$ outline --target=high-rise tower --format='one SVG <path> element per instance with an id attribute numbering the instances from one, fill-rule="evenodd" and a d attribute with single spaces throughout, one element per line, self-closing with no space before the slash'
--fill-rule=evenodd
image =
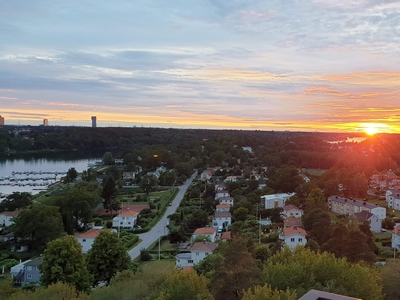
<path id="1" fill-rule="evenodd" d="M 43 126 L 48 126 L 48 119 L 43 119 Z"/>
<path id="2" fill-rule="evenodd" d="M 0 115 L 0 126 L 4 126 L 5 124 L 5 118 Z"/>
<path id="3" fill-rule="evenodd" d="M 92 122 L 92 128 L 96 128 L 97 126 L 97 120 L 96 116 L 92 116 L 91 118 Z"/>

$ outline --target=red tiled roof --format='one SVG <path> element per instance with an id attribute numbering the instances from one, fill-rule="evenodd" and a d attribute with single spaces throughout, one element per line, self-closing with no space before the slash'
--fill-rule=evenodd
<path id="1" fill-rule="evenodd" d="M 0 215 L 2 215 L 10 217 L 15 217 L 19 215 L 20 211 L 21 210 L 16 209 L 18 210 L 10 211 L 5 211 L 0 213 Z"/>
<path id="2" fill-rule="evenodd" d="M 217 243 L 207 242 L 198 242 L 193 245 L 191 249 L 191 252 L 211 252 L 215 250 L 218 245 Z"/>
<path id="3" fill-rule="evenodd" d="M 296 210 L 300 210 L 299 208 L 291 204 L 286 205 L 284 207 L 284 211 Z"/>
<path id="4" fill-rule="evenodd" d="M 227 232 L 223 232 L 221 238 L 223 240 L 231 240 L 231 232 L 229 231 Z"/>
<path id="5" fill-rule="evenodd" d="M 393 229 L 392 232 L 397 235 L 400 235 L 400 225 L 399 225 Z"/>
<path id="6" fill-rule="evenodd" d="M 192 266 L 186 266 L 182 268 L 182 271 L 193 271 L 194 270 Z"/>
<path id="7" fill-rule="evenodd" d="M 200 228 L 196 229 L 194 233 L 192 234 L 196 235 L 216 234 L 214 233 L 216 233 L 216 229 L 211 227 L 203 227 L 205 228 Z"/>
<path id="8" fill-rule="evenodd" d="M 226 190 L 220 190 L 216 192 L 216 194 L 225 193 L 229 194 L 230 193 Z"/>
<path id="9" fill-rule="evenodd" d="M 306 232 L 303 228 L 299 227 L 287 227 L 285 228 L 284 229 L 284 236 L 290 236 L 295 234 L 299 234 L 305 236 L 306 236 Z"/>
<path id="10" fill-rule="evenodd" d="M 228 203 L 222 203 L 224 204 L 220 204 L 216 205 L 216 208 L 229 208 L 232 206 Z"/>
<path id="11" fill-rule="evenodd" d="M 91 229 L 83 233 L 79 234 L 75 234 L 75 237 L 78 238 L 97 238 L 101 231 L 101 229 Z"/>
<path id="12" fill-rule="evenodd" d="M 124 217 L 133 217 L 139 214 L 140 213 L 136 211 L 126 210 L 128 211 L 124 211 L 119 214 L 119 216 Z"/>
<path id="13" fill-rule="evenodd" d="M 295 226 L 298 227 L 302 227 L 302 223 L 300 219 L 295 218 L 294 216 L 291 216 L 283 220 L 284 224 L 284 227 L 291 227 Z"/>

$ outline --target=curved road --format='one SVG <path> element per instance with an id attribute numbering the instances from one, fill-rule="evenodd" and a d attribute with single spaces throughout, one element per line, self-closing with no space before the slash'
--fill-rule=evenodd
<path id="1" fill-rule="evenodd" d="M 137 258 L 140 254 L 140 250 L 144 248 L 146 249 L 159 238 L 159 236 L 168 235 L 168 228 L 166 227 L 168 218 L 166 217 L 176 212 L 178 206 L 183 198 L 186 191 L 194 179 L 197 175 L 197 170 L 183 185 L 179 187 L 179 191 L 175 198 L 172 202 L 172 206 L 168 207 L 165 213 L 158 223 L 148 232 L 137 235 L 143 240 L 139 244 L 128 252 L 128 253 L 132 259 Z"/>

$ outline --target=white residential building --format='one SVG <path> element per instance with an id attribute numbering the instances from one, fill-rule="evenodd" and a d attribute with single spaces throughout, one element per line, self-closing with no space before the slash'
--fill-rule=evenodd
<path id="1" fill-rule="evenodd" d="M 194 244 L 192 248 L 190 249 L 190 253 L 181 253 L 176 255 L 176 266 L 180 269 L 184 268 L 185 267 L 191 267 L 197 264 L 201 261 L 207 256 L 213 253 L 213 252 L 216 248 L 218 245 L 217 243 L 207 242 L 199 242 Z"/>
<path id="2" fill-rule="evenodd" d="M 293 205 L 289 204 L 290 205 L 286 205 L 282 208 L 284 208 L 283 213 L 283 217 L 286 218 L 292 216 L 296 218 L 301 218 L 301 217 L 303 214 L 303 210 L 300 209 Z"/>
<path id="3" fill-rule="evenodd" d="M 19 210 L 15 210 L 13 211 L 9 211 L 1 212 L 0 215 L 0 226 L 7 227 L 12 225 L 13 223 L 14 225 L 13 219 L 12 221 L 13 218 L 18 216 L 20 212 Z"/>
<path id="4" fill-rule="evenodd" d="M 270 209 L 280 207 L 284 207 L 286 201 L 296 193 L 280 193 L 278 194 L 267 195 L 261 196 L 261 203 L 265 208 L 266 209 Z"/>
<path id="5" fill-rule="evenodd" d="M 206 181 L 211 179 L 213 175 L 212 175 L 211 171 L 203 171 L 201 174 L 200 178 L 202 181 Z"/>
<path id="6" fill-rule="evenodd" d="M 373 232 L 380 233 L 382 230 L 382 220 L 380 219 L 375 215 L 365 210 L 358 213 L 355 213 L 354 215 L 360 223 L 367 221 L 370 225 L 370 230 Z"/>
<path id="7" fill-rule="evenodd" d="M 221 197 L 216 200 L 218 200 L 220 204 L 230 204 L 232 207 L 234 204 L 234 198 L 232 197 Z"/>
<path id="8" fill-rule="evenodd" d="M 218 183 L 220 184 L 215 184 L 215 190 L 218 191 L 226 190 L 226 185 L 223 183 Z"/>
<path id="9" fill-rule="evenodd" d="M 225 180 L 225 182 L 236 182 L 237 181 L 237 177 L 235 176 L 228 176 Z"/>
<path id="10" fill-rule="evenodd" d="M 114 228 L 118 227 L 127 228 L 133 229 L 136 224 L 137 220 L 137 215 L 138 217 L 139 212 L 131 210 L 125 210 L 120 213 L 115 217 L 113 219 L 113 226 Z"/>
<path id="11" fill-rule="evenodd" d="M 353 199 L 349 199 L 337 196 L 330 196 L 328 200 L 329 209 L 333 212 L 340 214 L 352 215 L 358 213 L 362 211 L 366 211 L 376 215 L 379 219 L 384 220 L 386 217 L 386 208 L 375 205 L 366 201 L 362 201 Z"/>
<path id="12" fill-rule="evenodd" d="M 392 234 L 392 248 L 395 248 L 396 250 L 400 250 L 400 225 L 399 225 L 393 229 Z"/>
<path id="13" fill-rule="evenodd" d="M 220 191 L 216 191 L 215 200 L 218 200 L 219 198 L 226 197 L 230 197 L 230 195 L 228 191 L 226 190 L 218 190 Z"/>
<path id="14" fill-rule="evenodd" d="M 197 237 L 202 236 L 208 237 L 209 238 L 211 242 L 215 242 L 216 238 L 216 229 L 212 227 L 206 226 L 208 227 L 200 228 L 196 229 L 192 236 L 191 241 L 194 241 Z"/>
<path id="15" fill-rule="evenodd" d="M 94 241 L 99 235 L 101 231 L 101 229 L 92 229 L 80 234 L 75 234 L 75 236 L 82 247 L 82 253 L 87 253 L 91 248 Z"/>
<path id="16" fill-rule="evenodd" d="M 307 243 L 306 236 L 306 232 L 303 228 L 299 227 L 287 227 L 283 229 L 283 233 L 284 234 L 279 237 L 284 241 L 284 245 L 286 245 L 292 249 L 296 247 L 297 246 L 303 246 Z"/>
<path id="17" fill-rule="evenodd" d="M 400 190 L 387 190 L 386 193 L 386 201 L 388 205 L 389 208 L 394 208 L 392 209 L 400 210 Z"/>
<path id="18" fill-rule="evenodd" d="M 231 225 L 231 213 L 229 212 L 216 212 L 214 217 L 213 220 L 213 227 L 216 228 L 222 227 L 225 228 Z"/>

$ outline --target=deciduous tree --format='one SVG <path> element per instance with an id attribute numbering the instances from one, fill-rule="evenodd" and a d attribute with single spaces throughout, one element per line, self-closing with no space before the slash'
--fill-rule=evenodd
<path id="1" fill-rule="evenodd" d="M 93 276 L 93 280 L 92 284 L 96 285 L 101 282 L 108 284 L 110 280 L 117 272 L 129 269 L 131 260 L 127 252 L 127 251 L 118 238 L 117 234 L 108 230 L 103 230 L 95 240 L 87 255 L 88 270 Z"/>
<path id="2" fill-rule="evenodd" d="M 115 181 L 110 177 L 107 177 L 107 178 L 103 184 L 103 189 L 101 195 L 104 200 L 103 203 L 103 207 L 104 207 L 106 211 L 115 211 L 119 209 L 120 209 L 120 205 L 119 201 L 116 200 L 117 192 L 118 192 Z"/>
<path id="3" fill-rule="evenodd" d="M 288 288 L 286 291 L 276 290 L 274 290 L 269 286 L 267 284 L 263 286 L 256 286 L 252 289 L 248 289 L 246 292 L 245 290 L 242 300 L 298 300 L 297 296 L 295 292 L 291 292 Z"/>
<path id="4" fill-rule="evenodd" d="M 43 262 L 40 268 L 42 274 L 41 281 L 42 285 L 47 286 L 60 282 L 74 286 L 77 290 L 88 292 L 90 289 L 91 279 L 87 269 L 84 257 L 82 253 L 82 247 L 74 236 L 68 235 L 49 242 L 44 252 Z"/>
<path id="5" fill-rule="evenodd" d="M 141 178 L 140 185 L 141 188 L 148 196 L 151 191 L 152 191 L 156 188 L 158 181 L 157 177 L 156 177 L 153 175 L 145 175 Z"/>
<path id="6" fill-rule="evenodd" d="M 0 212 L 7 211 L 13 211 L 17 209 L 21 209 L 30 205 L 32 205 L 32 195 L 26 192 L 14 192 L 5 198 L 0 204 Z"/>
<path id="7" fill-rule="evenodd" d="M 61 215 L 59 212 L 59 207 L 53 206 L 35 205 L 28 209 L 23 209 L 15 219 L 15 236 L 24 240 L 28 240 L 30 244 L 31 248 L 40 250 L 44 248 L 47 243 L 61 236 L 63 229 L 63 224 Z"/>

